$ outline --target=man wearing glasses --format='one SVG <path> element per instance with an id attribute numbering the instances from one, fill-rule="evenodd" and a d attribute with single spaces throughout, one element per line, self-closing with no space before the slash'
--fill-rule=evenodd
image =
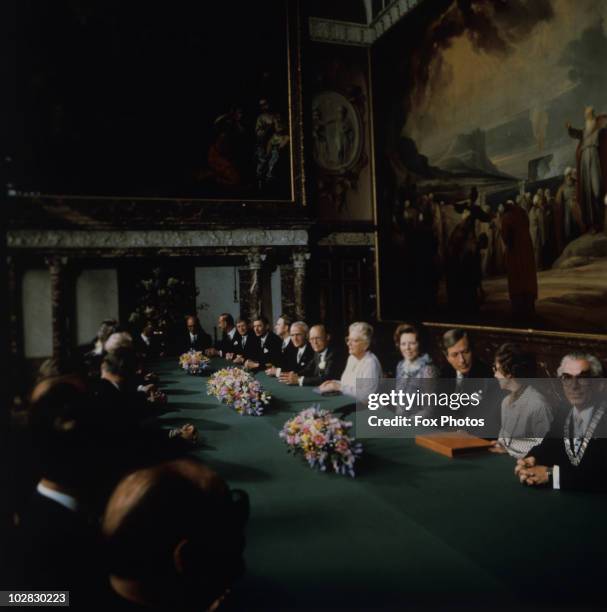
<path id="1" fill-rule="evenodd" d="M 526 457 L 517 461 L 515 472 L 522 483 L 533 486 L 548 485 L 555 489 L 569 489 L 607 491 L 607 407 L 602 366 L 598 359 L 591 354 L 573 353 L 563 358 L 557 372 L 561 380 L 566 401 L 564 406 L 557 412 L 551 430 L 540 444 L 532 449 Z"/>

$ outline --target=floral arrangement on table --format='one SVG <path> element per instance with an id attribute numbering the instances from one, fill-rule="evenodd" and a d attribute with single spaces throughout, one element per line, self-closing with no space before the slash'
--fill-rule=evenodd
<path id="1" fill-rule="evenodd" d="M 202 374 L 209 369 L 209 358 L 205 356 L 202 352 L 192 350 L 181 355 L 179 361 L 180 367 L 189 374 L 194 375 L 198 375 Z"/>
<path id="2" fill-rule="evenodd" d="M 355 462 L 362 453 L 362 444 L 348 435 L 348 430 L 352 427 L 352 423 L 340 419 L 327 410 L 321 409 L 319 405 L 315 405 L 302 411 L 285 423 L 278 435 L 288 444 L 288 452 L 297 455 L 302 455 L 311 467 L 324 472 L 330 466 L 336 474 L 355 476 L 354 467 Z"/>
<path id="3" fill-rule="evenodd" d="M 271 395 L 265 392 L 260 382 L 254 376 L 240 368 L 230 367 L 215 372 L 210 378 L 207 384 L 207 393 L 232 408 L 241 415 L 261 416 L 271 400 Z"/>

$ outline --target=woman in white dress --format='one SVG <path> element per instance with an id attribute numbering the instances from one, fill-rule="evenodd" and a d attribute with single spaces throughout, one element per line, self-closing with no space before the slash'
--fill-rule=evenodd
<path id="1" fill-rule="evenodd" d="M 344 371 L 339 381 L 333 380 L 326 381 L 319 387 L 322 393 L 326 392 L 339 391 L 344 394 L 351 396 L 366 403 L 368 394 L 377 393 L 382 375 L 382 369 L 379 360 L 369 349 L 371 343 L 373 332 L 372 326 L 364 322 L 355 322 L 350 325 L 347 340 L 349 355 Z"/>

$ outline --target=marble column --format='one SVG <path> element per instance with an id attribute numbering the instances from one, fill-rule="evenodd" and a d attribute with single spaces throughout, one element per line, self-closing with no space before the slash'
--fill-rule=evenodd
<path id="1" fill-rule="evenodd" d="M 261 315 L 262 291 L 262 264 L 265 257 L 257 250 L 252 250 L 247 256 L 247 260 L 249 272 L 248 309 L 248 314 L 251 321 Z"/>
<path id="2" fill-rule="evenodd" d="M 293 285 L 294 297 L 295 317 L 296 319 L 305 320 L 306 316 L 305 285 L 306 287 L 306 263 L 310 256 L 309 252 L 299 252 L 299 251 L 292 254 L 293 267 L 294 271 Z"/>
<path id="3" fill-rule="evenodd" d="M 52 337 L 52 357 L 62 363 L 67 357 L 69 352 L 70 344 L 67 316 L 66 273 L 68 259 L 64 257 L 51 256 L 46 259 L 46 263 L 49 268 L 51 281 Z"/>

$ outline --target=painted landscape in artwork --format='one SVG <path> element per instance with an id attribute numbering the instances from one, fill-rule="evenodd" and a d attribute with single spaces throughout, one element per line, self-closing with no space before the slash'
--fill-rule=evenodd
<path id="1" fill-rule="evenodd" d="M 607 56 L 607 4 L 598 0 L 516 0 L 505 3 L 470 0 L 423 4 L 378 42 L 372 54 L 379 237 L 380 306 L 383 319 L 401 319 L 414 315 L 425 319 L 568 331 L 607 333 L 607 236 L 605 232 L 605 196 L 607 184 L 607 82 L 603 58 Z"/>

